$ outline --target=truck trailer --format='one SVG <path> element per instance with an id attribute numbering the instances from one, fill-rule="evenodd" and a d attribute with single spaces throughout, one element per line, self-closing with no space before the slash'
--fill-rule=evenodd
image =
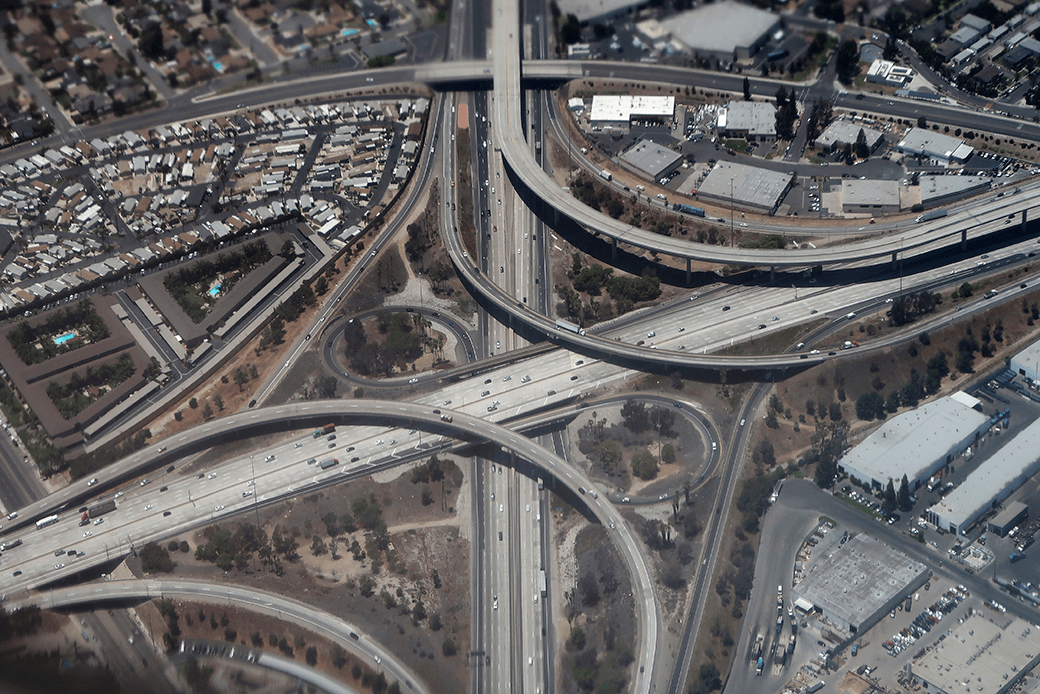
<path id="1" fill-rule="evenodd" d="M 584 336 L 587 332 L 577 325 L 561 319 L 556 319 L 556 325 L 557 329 L 561 329 Z"/>
<path id="2" fill-rule="evenodd" d="M 87 517 L 92 519 L 116 510 L 116 504 L 114 500 L 107 500 L 88 508 L 86 513 Z"/>
<path id="3" fill-rule="evenodd" d="M 335 431 L 335 425 L 330 423 L 321 428 L 315 430 L 313 434 L 313 438 L 319 438 L 322 436 L 330 434 Z"/>
<path id="4" fill-rule="evenodd" d="M 323 470 L 327 469 L 336 465 L 339 463 L 338 459 L 332 458 L 321 461 L 318 466 Z"/>

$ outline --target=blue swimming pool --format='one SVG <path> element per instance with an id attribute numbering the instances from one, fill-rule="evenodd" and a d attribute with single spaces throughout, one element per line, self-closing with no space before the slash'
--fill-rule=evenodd
<path id="1" fill-rule="evenodd" d="M 221 288 L 221 284 L 218 284 L 213 287 L 208 292 L 210 296 L 215 296 L 220 293 Z"/>
<path id="2" fill-rule="evenodd" d="M 75 333 L 71 332 L 60 336 L 52 338 L 56 345 L 61 345 L 75 337 Z"/>

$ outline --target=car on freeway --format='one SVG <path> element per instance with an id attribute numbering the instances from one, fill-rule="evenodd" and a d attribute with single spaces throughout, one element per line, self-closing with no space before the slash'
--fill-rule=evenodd
<path id="1" fill-rule="evenodd" d="M 124 494 L 124 492 L 120 491 L 115 494 L 114 498 L 119 498 L 123 496 Z"/>
<path id="2" fill-rule="evenodd" d="M 165 517 L 169 517 L 172 513 L 172 512 L 168 510 L 163 512 L 163 516 Z"/>
<path id="3" fill-rule="evenodd" d="M 211 473 L 208 475 L 208 479 L 213 479 L 217 477 L 217 474 L 215 473 Z"/>
<path id="4" fill-rule="evenodd" d="M 87 485 L 88 487 L 93 486 L 98 483 L 98 479 L 96 477 L 89 480 Z"/>
<path id="5" fill-rule="evenodd" d="M 218 512 L 224 510 L 225 506 L 223 505 L 219 505 L 214 508 L 215 513 L 216 512 Z"/>
<path id="6" fill-rule="evenodd" d="M 83 532 L 83 536 L 84 538 L 91 537 L 92 535 L 92 531 L 88 531 L 90 530 Z"/>
<path id="7" fill-rule="evenodd" d="M 93 525 L 96 526 L 101 524 L 104 522 L 104 518 L 98 518 L 94 520 Z"/>

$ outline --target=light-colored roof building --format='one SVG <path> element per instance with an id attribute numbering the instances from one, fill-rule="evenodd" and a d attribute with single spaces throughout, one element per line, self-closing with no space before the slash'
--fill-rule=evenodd
<path id="1" fill-rule="evenodd" d="M 885 60 L 879 58 L 874 61 L 868 69 L 866 77 L 866 81 L 890 86 L 901 87 L 908 83 L 913 77 L 913 70 L 907 67 L 896 65 L 894 62 Z"/>
<path id="2" fill-rule="evenodd" d="M 873 152 L 883 140 L 884 132 L 863 126 L 851 120 L 845 119 L 839 119 L 833 121 L 818 137 L 816 141 L 817 146 L 825 148 L 843 148 L 846 144 L 855 145 L 860 131 L 864 132 L 868 147 Z"/>
<path id="3" fill-rule="evenodd" d="M 989 190 L 991 186 L 992 178 L 980 176 L 963 176 L 955 175 L 943 176 L 929 175 L 919 177 L 919 187 L 921 203 L 924 208 L 936 207 Z"/>
<path id="4" fill-rule="evenodd" d="M 926 511 L 928 521 L 948 531 L 963 534 L 983 515 L 993 508 L 995 504 L 1005 499 L 1040 469 L 1040 420 L 1022 430 L 973 472 L 952 492 Z"/>
<path id="5" fill-rule="evenodd" d="M 697 196 L 727 206 L 733 204 L 736 208 L 772 214 L 777 209 L 790 187 L 792 182 L 789 174 L 727 161 L 722 161 L 717 163 L 701 185 L 700 189 L 691 192 Z"/>
<path id="6" fill-rule="evenodd" d="M 718 129 L 725 134 L 732 136 L 745 137 L 751 140 L 772 140 L 776 138 L 776 110 L 773 104 L 766 102 L 742 101 L 731 101 L 725 109 L 720 109 L 717 122 Z"/>
<path id="7" fill-rule="evenodd" d="M 990 418 L 974 408 L 978 401 L 965 395 L 968 399 L 965 403 L 961 397 L 941 398 L 890 419 L 840 459 L 838 465 L 848 475 L 877 488 L 884 488 L 890 478 L 897 484 L 906 474 L 911 491 L 922 485 L 927 479 L 975 442 L 990 425 Z"/>
<path id="8" fill-rule="evenodd" d="M 900 208 L 900 187 L 898 181 L 880 180 L 874 180 L 842 179 L 842 208 L 844 212 L 883 213 L 898 212 Z"/>
<path id="9" fill-rule="evenodd" d="M 963 27 L 950 36 L 950 40 L 962 46 L 970 45 L 972 43 L 980 36 L 981 32 L 971 27 Z"/>
<path id="10" fill-rule="evenodd" d="M 914 127 L 909 129 L 897 145 L 897 150 L 902 153 L 927 157 L 945 165 L 952 163 L 962 163 L 968 159 L 974 151 L 972 147 L 965 145 L 962 140 L 923 128 Z"/>
<path id="11" fill-rule="evenodd" d="M 641 140 L 621 155 L 619 160 L 625 165 L 654 180 L 667 175 L 676 169 L 682 161 L 682 154 L 649 140 Z"/>
<path id="12" fill-rule="evenodd" d="M 830 555 L 816 560 L 805 578 L 793 587 L 793 599 L 810 603 L 822 612 L 832 625 L 848 634 L 861 633 L 874 624 L 908 594 L 923 584 L 931 574 L 928 567 L 865 533 L 861 533 L 851 538 Z"/>
<path id="13" fill-rule="evenodd" d="M 673 118 L 675 107 L 675 96 L 669 96 L 608 95 L 594 95 L 592 101 L 589 118 L 593 124 L 609 124 L 626 125 L 630 123 L 633 118 L 652 118 L 665 120 Z"/>
<path id="14" fill-rule="evenodd" d="M 1010 361 L 1009 368 L 1021 376 L 1024 376 L 1035 381 L 1040 381 L 1040 340 L 1032 343 L 1014 355 Z"/>
<path id="15" fill-rule="evenodd" d="M 640 5 L 644 4 L 645 0 L 558 0 L 557 4 L 563 17 L 572 13 L 582 24 L 603 22 L 629 13 Z"/>
<path id="16" fill-rule="evenodd" d="M 702 53 L 714 53 L 726 60 L 732 60 L 735 54 L 739 60 L 753 56 L 768 40 L 771 34 L 780 24 L 780 15 L 745 4 L 727 0 L 703 5 L 691 10 L 682 12 L 671 18 L 668 23 L 673 38 L 695 51 Z"/>
<path id="17" fill-rule="evenodd" d="M 953 625 L 948 637 L 936 640 L 934 645 L 910 663 L 910 670 L 914 678 L 923 684 L 926 691 L 944 694 L 962 694 L 969 691 L 990 694 L 1007 694 L 1018 684 L 1022 677 L 1034 668 L 1040 660 L 1040 629 L 1020 618 L 997 615 L 1001 623 L 994 622 L 989 613 L 975 611 L 965 617 L 962 623 Z"/>

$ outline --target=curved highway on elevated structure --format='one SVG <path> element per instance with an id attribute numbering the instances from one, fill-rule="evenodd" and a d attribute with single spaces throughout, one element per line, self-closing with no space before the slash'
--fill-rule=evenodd
<path id="1" fill-rule="evenodd" d="M 952 225 L 943 219 L 937 224 L 924 224 L 895 236 L 882 237 L 830 247 L 789 251 L 746 249 L 709 245 L 660 235 L 614 219 L 583 204 L 555 183 L 535 160 L 525 140 L 521 104 L 522 96 L 519 9 L 518 0 L 496 0 L 494 22 L 495 51 L 494 68 L 495 99 L 493 107 L 498 128 L 498 146 L 514 173 L 527 188 L 553 209 L 592 231 L 619 242 L 685 259 L 737 265 L 792 267 L 864 260 L 898 255 L 943 239 L 953 238 L 963 241 L 973 221 L 970 217 Z"/>
<path id="2" fill-rule="evenodd" d="M 642 545 L 606 496 L 599 494 L 590 480 L 563 460 L 527 438 L 500 425 L 458 411 L 433 409 L 429 405 L 375 400 L 317 400 L 309 402 L 258 408 L 199 425 L 150 446 L 106 468 L 103 472 L 105 484 L 127 480 L 139 474 L 143 467 L 158 469 L 196 453 L 236 438 L 323 425 L 331 422 L 340 425 L 410 426 L 454 438 L 498 445 L 539 469 L 560 483 L 603 524 L 625 562 L 631 577 L 640 633 L 637 661 L 636 691 L 647 692 L 656 657 L 659 623 L 653 580 L 642 553 Z M 54 512 L 57 507 L 69 509 L 87 501 L 94 493 L 93 486 L 85 478 L 19 511 L 19 518 L 7 528 L 20 527 Z M 87 565 L 104 559 L 101 555 L 88 555 L 74 566 L 62 567 L 47 578 L 51 581 L 82 571 Z M 0 592 L 8 594 L 19 588 L 33 587 L 20 579 L 4 577 L 0 583 Z"/>
<path id="3" fill-rule="evenodd" d="M 391 652 L 362 633 L 361 629 L 328 612 L 271 592 L 232 584 L 195 580 L 171 579 L 136 579 L 96 582 L 58 589 L 6 601 L 4 605 L 8 611 L 34 606 L 44 609 L 60 609 L 93 605 L 104 602 L 160 599 L 174 597 L 209 603 L 226 605 L 233 602 L 248 610 L 291 622 L 328 638 L 364 660 L 374 669 L 383 670 L 406 686 L 407 690 L 425 694 L 430 691 L 422 680 L 404 664 L 397 661 Z"/>

